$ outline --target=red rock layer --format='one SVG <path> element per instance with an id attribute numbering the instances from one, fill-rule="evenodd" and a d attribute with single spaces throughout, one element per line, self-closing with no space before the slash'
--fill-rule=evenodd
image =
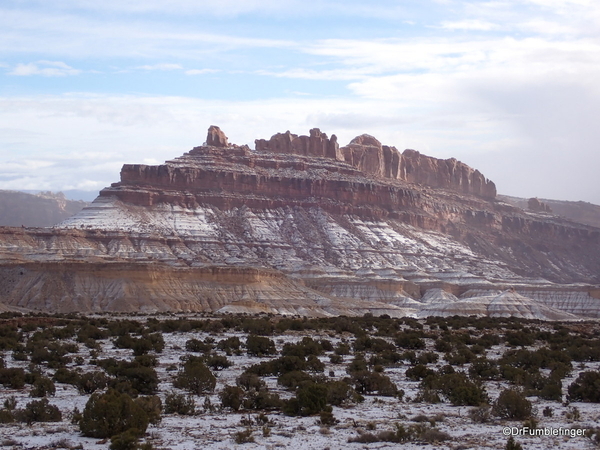
<path id="1" fill-rule="evenodd" d="M 355 138 L 346 146 L 339 149 L 335 134 L 329 140 L 326 134 L 315 128 L 310 131 L 310 136 L 297 136 L 289 132 L 276 134 L 269 140 L 260 139 L 255 141 L 256 151 L 332 158 L 338 161 L 344 161 L 362 172 L 371 176 L 401 180 L 437 188 L 449 189 L 468 194 L 472 194 L 491 199 L 495 198 L 496 194 L 495 184 L 483 176 L 480 172 L 453 158 L 443 160 L 423 155 L 413 150 L 405 150 L 401 155 L 395 147 L 384 146 L 374 137 L 364 134 Z"/>

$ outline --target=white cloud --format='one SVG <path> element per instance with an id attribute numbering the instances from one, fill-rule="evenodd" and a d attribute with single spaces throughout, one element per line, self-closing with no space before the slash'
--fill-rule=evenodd
<path id="1" fill-rule="evenodd" d="M 443 21 L 441 24 L 441 28 L 451 30 L 467 30 L 484 31 L 488 31 L 495 30 L 501 28 L 496 24 L 482 20 L 473 19 L 471 20 L 465 20 L 452 22 L 450 21 Z"/>
<path id="2" fill-rule="evenodd" d="M 179 60 L 206 60 L 207 56 L 234 49 L 267 48 L 289 48 L 298 46 L 293 41 L 220 33 L 212 33 L 205 28 L 198 28 L 193 26 L 147 18 L 132 26 L 131 21 L 126 18 L 117 18 L 110 21 L 108 26 L 104 17 L 89 17 L 68 12 L 2 9 L 0 6 L 0 52 L 6 55 L 26 53 L 56 55 L 60 57 L 101 59 L 106 58 L 139 58 Z"/>
<path id="3" fill-rule="evenodd" d="M 217 73 L 220 71 L 216 69 L 189 69 L 191 70 L 186 70 L 184 73 L 187 75 L 201 75 L 213 73 Z"/>
<path id="4" fill-rule="evenodd" d="M 145 70 L 150 71 L 165 71 L 180 70 L 184 68 L 179 64 L 167 63 L 158 63 L 160 64 L 146 65 L 138 66 L 137 69 Z"/>
<path id="5" fill-rule="evenodd" d="M 71 76 L 80 74 L 82 71 L 73 68 L 63 62 L 57 61 L 39 61 L 35 63 L 18 64 L 7 74 L 17 76 L 23 76 L 40 75 L 50 77 L 54 77 Z"/>

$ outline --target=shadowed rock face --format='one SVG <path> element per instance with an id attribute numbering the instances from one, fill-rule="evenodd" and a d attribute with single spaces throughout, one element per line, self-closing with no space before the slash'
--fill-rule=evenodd
<path id="1" fill-rule="evenodd" d="M 0 284 L 4 302 L 15 307 L 52 310 L 179 310 L 264 311 L 310 315 L 384 313 L 393 316 L 474 311 L 489 314 L 490 299 L 513 286 L 521 296 L 518 302 L 494 302 L 494 314 L 535 314 L 544 319 L 562 317 L 554 309 L 589 317 L 600 316 L 599 289 L 582 283 L 600 282 L 600 229 L 575 223 L 544 213 L 528 212 L 495 199 L 495 186 L 475 170 L 453 159 L 439 160 L 408 150 L 401 154 L 395 148 L 381 145 L 373 136 L 360 135 L 345 147 L 338 147 L 337 140 L 314 128 L 307 137 L 285 133 L 257 142 L 256 149 L 230 144 L 221 129 L 211 126 L 206 144 L 159 166 L 124 164 L 120 181 L 103 190 L 90 206 L 52 230 L 0 229 Z"/>

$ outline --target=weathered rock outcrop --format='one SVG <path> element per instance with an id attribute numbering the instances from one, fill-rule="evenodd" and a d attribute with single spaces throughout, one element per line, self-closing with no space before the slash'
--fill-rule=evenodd
<path id="1" fill-rule="evenodd" d="M 477 306 L 514 286 L 525 314 L 560 317 L 538 304 L 589 317 L 600 316 L 600 303 L 594 283 L 600 283 L 600 230 L 546 214 L 529 213 L 493 198 L 492 185 L 478 172 L 455 160 L 438 160 L 408 150 L 402 154 L 367 135 L 359 136 L 344 148 L 315 128 L 305 137 L 284 133 L 257 144 L 257 150 L 230 144 L 221 130 L 211 126 L 206 144 L 159 166 L 128 164 L 122 167 L 121 180 L 104 189 L 91 205 L 53 229 L 0 229 L 0 298 L 8 305 L 35 309 L 72 310 L 132 309 L 159 310 L 265 311 L 311 315 L 380 313 L 395 316 L 437 310 L 491 311 Z M 517 310 L 516 302 L 496 302 L 499 314 Z"/>
<path id="2" fill-rule="evenodd" d="M 543 212 L 552 213 L 552 209 L 545 203 L 536 198 L 530 198 L 528 201 L 528 208 L 530 211 L 539 212 Z"/>
<path id="3" fill-rule="evenodd" d="M 208 130 L 208 133 L 206 143 L 208 146 L 221 147 L 228 147 L 228 139 L 218 126 L 211 125 Z"/>
<path id="4" fill-rule="evenodd" d="M 406 181 L 418 183 L 434 187 L 450 189 L 465 193 L 478 195 L 485 198 L 492 199 L 496 197 L 496 189 L 495 184 L 491 181 L 486 179 L 480 172 L 453 158 L 442 160 L 422 155 L 418 152 L 414 150 L 405 150 L 402 155 L 405 177 Z"/>
<path id="5" fill-rule="evenodd" d="M 333 135 L 329 138 L 317 128 L 310 129 L 309 136 L 300 136 L 293 134 L 288 131 L 284 133 L 277 133 L 268 140 L 260 139 L 255 140 L 255 147 L 257 151 L 262 152 L 292 154 L 307 156 L 332 158 L 339 161 L 343 160 L 337 141 L 337 137 Z"/>
<path id="6" fill-rule="evenodd" d="M 405 150 L 401 155 L 396 148 L 383 145 L 373 136 L 365 134 L 356 137 L 345 147 L 339 148 L 335 134 L 329 140 L 326 134 L 315 128 L 310 130 L 310 136 L 298 136 L 289 132 L 276 134 L 268 140 L 260 139 L 255 141 L 256 150 L 260 152 L 290 154 L 329 158 L 339 161 L 344 161 L 353 167 L 370 176 L 401 180 L 437 188 L 449 189 L 468 194 L 473 194 L 492 200 L 496 195 L 496 188 L 493 182 L 485 178 L 480 172 L 453 158 L 447 160 L 443 160 L 423 155 L 413 150 Z"/>

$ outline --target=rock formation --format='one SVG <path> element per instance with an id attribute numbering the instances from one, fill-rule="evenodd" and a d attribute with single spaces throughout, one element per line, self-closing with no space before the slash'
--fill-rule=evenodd
<path id="1" fill-rule="evenodd" d="M 255 141 L 256 150 L 260 152 L 291 154 L 329 158 L 339 161 L 344 161 L 353 167 L 370 176 L 400 180 L 426 185 L 431 187 L 449 189 L 490 199 L 496 197 L 496 188 L 493 182 L 487 179 L 478 171 L 453 158 L 446 160 L 425 156 L 414 150 L 405 150 L 401 155 L 396 148 L 383 145 L 374 137 L 364 134 L 356 137 L 346 146 L 340 149 L 335 134 L 329 140 L 326 134 L 316 128 L 310 130 L 310 136 L 298 136 L 289 132 L 276 134 L 268 140 L 260 139 Z"/>
<path id="2" fill-rule="evenodd" d="M 206 143 L 208 146 L 221 147 L 228 147 L 228 139 L 218 126 L 211 125 L 209 128 Z"/>
<path id="3" fill-rule="evenodd" d="M 528 208 L 530 211 L 539 212 L 543 212 L 552 213 L 552 209 L 545 203 L 536 198 L 530 198 L 528 201 Z"/>
<path id="4" fill-rule="evenodd" d="M 91 205 L 53 229 L 0 229 L 0 299 L 11 307 L 60 311 L 145 310 L 202 310 L 238 312 L 260 311 L 315 315 L 381 313 L 393 316 L 428 314 L 444 311 L 469 311 L 479 314 L 509 314 L 545 318 L 600 317 L 600 230 L 546 214 L 532 214 L 495 199 L 495 186 L 477 171 L 454 159 L 438 160 L 408 149 L 402 154 L 369 135 L 361 135 L 340 149 L 336 139 L 314 128 L 307 137 L 287 132 L 256 142 L 256 149 L 230 144 L 221 129 L 211 125 L 205 146 L 197 147 L 182 156 L 156 166 L 128 164 L 121 169 L 121 180 L 102 190 Z M 495 298 L 512 287 L 520 297 Z"/>

